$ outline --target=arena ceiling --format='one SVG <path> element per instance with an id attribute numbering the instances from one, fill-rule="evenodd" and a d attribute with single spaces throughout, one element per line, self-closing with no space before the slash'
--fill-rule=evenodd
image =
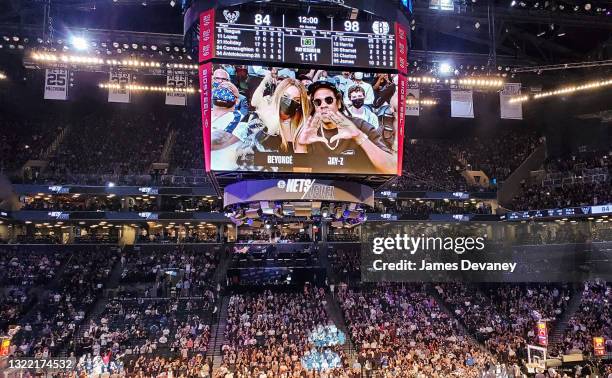
<path id="1" fill-rule="evenodd" d="M 415 0 L 411 22 L 411 50 L 409 59 L 435 62 L 451 59 L 457 64 L 474 64 L 528 66 L 595 60 L 612 59 L 612 1 L 603 0 Z M 177 0 L 6 0 L 0 3 L 0 33 L 37 32 L 41 35 L 60 35 L 68 28 L 94 29 L 100 33 L 128 35 L 132 40 L 156 38 L 182 44 L 183 29 L 182 2 Z M 432 9 L 433 4 L 439 4 L 449 1 L 453 10 Z"/>

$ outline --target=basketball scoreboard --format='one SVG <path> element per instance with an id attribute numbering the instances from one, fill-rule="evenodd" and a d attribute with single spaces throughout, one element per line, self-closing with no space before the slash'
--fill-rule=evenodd
<path id="1" fill-rule="evenodd" d="M 377 69 L 396 69 L 394 25 L 384 20 L 375 18 L 369 21 L 342 19 L 311 12 L 288 12 L 284 14 L 274 14 L 270 12 L 248 12 L 239 8 L 225 8 L 216 11 L 214 24 L 215 58 L 231 60 L 245 60 L 265 62 L 283 62 L 289 64 L 331 65 Z"/>

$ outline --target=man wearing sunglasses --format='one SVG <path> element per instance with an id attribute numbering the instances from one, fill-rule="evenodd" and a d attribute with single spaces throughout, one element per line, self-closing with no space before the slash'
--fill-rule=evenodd
<path id="1" fill-rule="evenodd" d="M 299 131 L 295 148 L 295 153 L 307 153 L 317 157 L 327 157 L 334 156 L 343 157 L 341 166 L 336 167 L 341 171 L 358 173 L 363 172 L 372 172 L 380 174 L 392 174 L 396 172 L 397 158 L 384 143 L 378 130 L 372 125 L 363 120 L 345 115 L 346 110 L 342 101 L 342 94 L 332 83 L 325 81 L 317 81 L 310 85 L 308 92 L 314 108 L 314 112 L 304 128 Z"/>

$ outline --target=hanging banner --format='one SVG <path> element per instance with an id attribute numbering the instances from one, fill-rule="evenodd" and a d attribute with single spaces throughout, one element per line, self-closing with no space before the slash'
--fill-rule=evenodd
<path id="1" fill-rule="evenodd" d="M 210 62 L 199 66 L 199 80 L 201 92 L 201 117 L 203 137 L 203 144 L 205 165 L 204 165 L 207 172 L 211 172 L 211 131 L 212 91 L 212 63 Z"/>
<path id="2" fill-rule="evenodd" d="M 506 83 L 503 89 L 500 93 L 500 111 L 501 119 L 510 119 L 521 120 L 523 119 L 522 108 L 522 103 L 520 102 L 510 103 L 509 100 L 513 98 L 521 95 L 521 83 Z"/>
<path id="3" fill-rule="evenodd" d="M 188 76 L 186 71 L 179 70 L 175 71 L 170 71 L 170 69 L 167 73 L 167 87 L 186 88 L 188 83 Z M 167 105 L 186 106 L 186 98 L 187 94 L 184 92 L 176 92 L 166 92 L 166 99 L 165 104 Z"/>
<path id="4" fill-rule="evenodd" d="M 537 323 L 537 336 L 538 344 L 542 346 L 547 346 L 548 344 L 548 339 L 547 324 L 544 322 L 541 322 Z"/>
<path id="5" fill-rule="evenodd" d="M 109 83 L 114 84 L 119 84 L 122 88 L 109 88 L 108 98 L 108 102 L 123 103 L 130 103 L 130 91 L 125 87 L 131 84 L 131 74 L 126 72 L 114 71 L 111 70 L 109 79 Z"/>
<path id="6" fill-rule="evenodd" d="M 417 86 L 410 88 L 408 88 L 407 93 L 406 115 L 411 116 L 420 116 L 420 107 L 419 103 L 420 99 L 420 90 Z"/>
<path id="7" fill-rule="evenodd" d="M 594 355 L 598 357 L 606 355 L 605 354 L 605 345 L 604 338 L 602 337 L 593 337 L 593 345 Z"/>
<path id="8" fill-rule="evenodd" d="M 405 123 L 406 107 L 398 105 L 397 125 L 398 129 L 396 134 L 397 136 L 397 151 L 398 155 L 397 157 L 398 161 L 397 166 L 397 175 L 402 176 L 403 149 L 405 130 Z M 400 73 L 398 76 L 398 99 L 405 99 L 407 95 L 407 84 L 408 82 L 407 77 Z"/>
<path id="9" fill-rule="evenodd" d="M 45 78 L 44 95 L 44 99 L 53 100 L 67 100 L 68 96 L 68 89 L 70 78 L 70 74 L 68 70 L 60 68 L 56 69 L 46 69 Z"/>
<path id="10" fill-rule="evenodd" d="M 451 117 L 458 118 L 474 118 L 473 94 L 472 90 L 451 90 Z"/>

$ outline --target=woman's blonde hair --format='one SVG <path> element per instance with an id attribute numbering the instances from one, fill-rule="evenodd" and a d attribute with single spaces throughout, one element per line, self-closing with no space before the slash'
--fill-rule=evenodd
<path id="1" fill-rule="evenodd" d="M 291 139 L 290 141 L 295 145 L 297 137 L 306 123 L 310 112 L 310 101 L 305 87 L 299 80 L 288 78 L 279 83 L 271 97 L 271 101 L 272 109 L 276 109 L 273 120 L 276 129 L 281 137 L 281 151 L 287 151 L 288 141 L 281 129 L 282 125 L 280 119 L 280 100 L 287 89 L 292 86 L 296 87 L 300 91 L 301 114 L 299 112 L 294 115 L 291 120 L 289 134 Z M 268 125 L 269 129 L 273 125 Z"/>

